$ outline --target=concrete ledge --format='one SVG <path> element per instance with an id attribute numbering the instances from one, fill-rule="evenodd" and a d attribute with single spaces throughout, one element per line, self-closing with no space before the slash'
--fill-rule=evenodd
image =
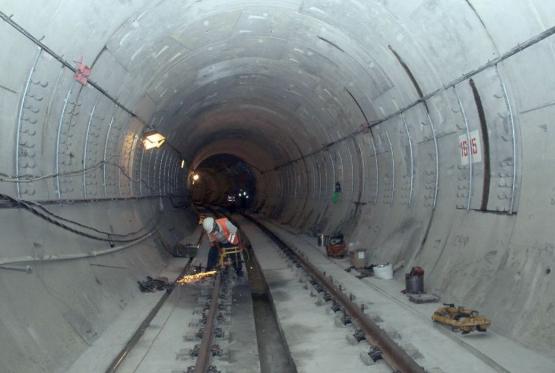
<path id="1" fill-rule="evenodd" d="M 161 290 L 160 292 L 139 294 L 136 298 L 123 309 L 121 314 L 106 330 L 73 364 L 68 371 L 78 373 L 96 373 L 106 371 L 112 361 L 126 344 L 140 325 L 164 294 Z M 158 275 L 166 277 L 172 282 L 179 276 L 188 260 L 187 258 L 174 258 L 164 270 Z"/>

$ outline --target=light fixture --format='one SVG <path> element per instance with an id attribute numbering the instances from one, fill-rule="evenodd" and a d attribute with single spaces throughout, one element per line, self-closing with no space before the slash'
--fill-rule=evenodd
<path id="1" fill-rule="evenodd" d="M 182 168 L 180 169 L 183 169 L 185 165 L 185 160 L 182 160 L 181 163 L 180 167 Z"/>
<path id="2" fill-rule="evenodd" d="M 160 148 L 166 141 L 166 137 L 164 136 L 160 133 L 156 131 L 148 131 L 143 133 L 143 143 L 145 150 L 148 150 L 154 148 Z"/>
<path id="3" fill-rule="evenodd" d="M 198 173 L 193 174 L 193 177 L 192 177 L 194 181 L 198 181 L 200 177 Z"/>

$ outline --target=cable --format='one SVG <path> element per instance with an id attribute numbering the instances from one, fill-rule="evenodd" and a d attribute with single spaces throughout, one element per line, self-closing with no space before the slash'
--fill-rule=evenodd
<path id="1" fill-rule="evenodd" d="M 79 253 L 55 255 L 49 255 L 37 257 L 33 256 L 29 256 L 10 258 L 4 258 L 0 259 L 0 268 L 8 264 L 39 263 L 50 262 L 65 261 L 82 259 L 96 257 L 114 253 L 131 247 L 143 241 L 154 234 L 154 230 L 142 237 L 129 243 L 128 243 L 108 249 L 99 250 L 95 250 L 85 253 Z"/>
<path id="2" fill-rule="evenodd" d="M 27 175 L 11 176 L 4 173 L 0 173 L 0 182 L 23 183 L 29 183 L 61 176 L 68 176 L 79 175 L 90 171 L 96 169 L 105 164 L 109 164 L 109 162 L 103 160 L 93 165 L 83 169 L 63 172 L 62 173 L 42 175 L 42 176 Z"/>
<path id="3" fill-rule="evenodd" d="M 130 238 L 110 238 L 114 236 L 121 237 L 126 237 L 129 235 L 133 235 L 136 233 L 120 234 L 116 234 L 109 232 L 105 232 L 89 226 L 60 217 L 62 221 L 70 222 L 76 225 L 105 234 L 107 238 L 97 236 L 77 229 L 61 222 L 51 216 L 58 216 L 50 212 L 45 213 L 34 207 L 38 205 L 42 211 L 47 209 L 34 202 L 16 199 L 8 195 L 0 193 L 0 197 L 5 199 L 16 205 L 21 207 L 46 221 L 63 229 L 78 235 L 95 240 L 113 243 L 115 242 L 120 243 L 129 243 L 150 235 L 155 229 L 160 219 L 158 218 L 155 225 L 147 232 L 136 237 Z M 137 233 L 144 229 L 143 227 Z"/>
<path id="4" fill-rule="evenodd" d="M 99 168 L 104 165 L 109 165 L 118 168 L 126 178 L 135 183 L 143 183 L 150 191 L 155 189 L 142 179 L 135 179 L 128 174 L 124 167 L 116 163 L 106 160 L 102 160 L 91 166 L 81 169 L 39 176 L 29 175 L 30 174 L 25 175 L 13 176 L 0 172 L 0 182 L 13 183 L 30 183 L 53 178 L 65 176 L 74 176 L 83 174 Z"/>
<path id="5" fill-rule="evenodd" d="M 138 234 L 140 232 L 145 229 L 144 227 L 140 228 L 141 229 L 123 234 L 109 232 L 100 230 L 100 229 L 71 220 L 56 214 L 47 209 L 46 207 L 38 203 L 31 201 L 25 201 L 30 205 L 35 206 L 54 218 L 91 230 L 101 234 L 105 234 L 111 236 L 126 237 Z M 155 217 L 157 218 L 160 216 L 158 215 Z M 154 220 L 156 219 L 151 219 Z"/>
<path id="6" fill-rule="evenodd" d="M 56 214 L 49 210 L 41 204 L 36 202 L 17 199 L 6 194 L 0 193 L 0 197 L 10 202 L 17 207 L 21 207 L 48 222 L 72 233 L 96 240 L 113 243 L 114 242 L 123 243 L 132 242 L 152 233 L 160 221 L 160 214 L 157 215 L 152 229 L 148 233 L 131 238 L 126 237 L 135 236 L 146 229 L 145 225 L 136 231 L 125 233 L 114 233 L 105 231 L 64 217 Z M 155 189 L 142 179 L 133 179 L 122 166 L 116 163 L 105 160 L 103 160 L 83 169 L 39 176 L 29 175 L 10 176 L 4 173 L 0 173 L 0 182 L 23 183 L 29 183 L 62 176 L 73 176 L 83 174 L 99 168 L 105 165 L 110 165 L 118 168 L 126 178 L 133 182 L 143 183 L 150 191 Z M 63 222 L 94 232 L 108 236 L 106 237 L 100 237 L 65 224 Z M 170 194 L 170 199 L 171 203 L 174 208 L 180 208 L 188 206 L 187 202 L 180 204 L 175 204 Z"/>

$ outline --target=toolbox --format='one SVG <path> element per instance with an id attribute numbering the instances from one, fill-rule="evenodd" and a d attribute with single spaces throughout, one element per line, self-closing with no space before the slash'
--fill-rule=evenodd
<path id="1" fill-rule="evenodd" d="M 326 252 L 327 256 L 337 258 L 341 258 L 345 257 L 346 253 L 346 248 L 342 234 L 337 234 L 332 236 L 331 236 L 326 244 Z"/>

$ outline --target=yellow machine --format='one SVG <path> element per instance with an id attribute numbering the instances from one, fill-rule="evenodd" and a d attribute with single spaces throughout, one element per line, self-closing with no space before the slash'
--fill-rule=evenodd
<path id="1" fill-rule="evenodd" d="M 491 321 L 484 316 L 480 316 L 478 311 L 465 307 L 457 307 L 453 304 L 444 304 L 444 306 L 437 309 L 432 316 L 432 320 L 451 327 L 452 331 L 461 331 L 463 335 L 469 333 L 475 330 L 482 332 L 486 332 L 488 327 L 491 325 Z"/>
<path id="2" fill-rule="evenodd" d="M 232 259 L 228 258 L 231 255 L 239 255 L 243 252 L 242 248 L 238 246 L 233 246 L 235 247 L 225 248 L 220 248 L 219 263 L 219 268 L 224 268 L 224 266 L 229 265 Z"/>

